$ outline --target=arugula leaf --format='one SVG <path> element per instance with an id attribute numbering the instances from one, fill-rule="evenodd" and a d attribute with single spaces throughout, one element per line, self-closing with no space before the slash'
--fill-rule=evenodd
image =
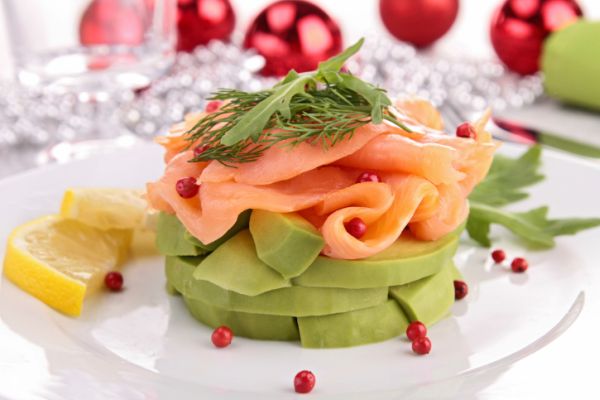
<path id="1" fill-rule="evenodd" d="M 383 120 L 383 113 L 382 111 L 383 107 L 391 105 L 391 101 L 386 95 L 384 91 L 352 75 L 346 74 L 341 74 L 342 82 L 344 86 L 362 96 L 371 106 L 371 118 L 374 124 L 380 124 Z"/>
<path id="2" fill-rule="evenodd" d="M 317 73 L 321 74 L 328 71 L 338 72 L 342 68 L 344 64 L 347 60 L 358 52 L 362 46 L 364 42 L 364 38 L 361 39 L 351 46 L 346 49 L 341 53 L 325 61 L 319 63 L 318 66 Z"/>
<path id="3" fill-rule="evenodd" d="M 252 109 L 243 115 L 239 120 L 221 139 L 221 143 L 226 146 L 231 146 L 251 136 L 257 132 L 262 132 L 274 114 L 278 112 L 286 119 L 291 118 L 290 104 L 292 97 L 298 94 L 305 93 L 305 85 L 314 79 L 312 76 L 302 75 L 295 74 L 296 76 L 287 74 L 295 79 L 290 78 L 289 82 L 277 87 L 270 96 L 263 100 Z"/>
<path id="4" fill-rule="evenodd" d="M 535 248 L 550 248 L 555 245 L 554 237 L 564 235 L 570 235 L 589 228 L 600 226 L 600 218 L 571 218 L 551 220 L 547 218 L 548 210 L 547 206 L 536 208 L 526 212 L 513 212 L 476 202 L 471 202 L 471 207 L 467 230 L 470 236 L 479 243 L 487 247 L 491 245 L 489 238 L 489 228 L 492 223 L 501 224 L 520 238 L 529 246 Z"/>
<path id="5" fill-rule="evenodd" d="M 470 212 L 466 228 L 468 233 L 471 238 L 482 245 L 488 247 L 492 245 L 489 237 L 491 224 L 499 224 L 511 231 L 532 248 L 551 248 L 555 245 L 554 237 L 564 235 L 570 235 L 589 228 L 600 226 L 600 218 L 580 218 L 548 219 L 548 206 L 539 207 L 525 212 L 515 212 L 501 209 L 500 207 L 523 199 L 529 195 L 521 189 L 545 179 L 538 170 L 541 165 L 541 149 L 538 145 L 531 148 L 521 156 L 515 159 L 499 155 L 496 156 L 489 173 L 485 180 L 480 183 L 470 195 Z"/>
<path id="6" fill-rule="evenodd" d="M 534 184 L 544 179 L 544 175 L 537 171 L 541 165 L 541 146 L 534 146 L 519 157 L 515 159 L 500 155 L 496 155 L 486 179 L 479 184 L 473 191 L 469 197 L 471 200 L 494 206 L 502 206 L 527 198 L 528 194 L 520 189 Z"/>

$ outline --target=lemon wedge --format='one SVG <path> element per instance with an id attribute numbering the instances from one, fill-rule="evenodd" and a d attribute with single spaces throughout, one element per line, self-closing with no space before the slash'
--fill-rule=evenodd
<path id="1" fill-rule="evenodd" d="M 4 264 L 4 275 L 22 289 L 57 310 L 72 316 L 80 315 L 85 297 L 99 289 L 107 272 L 116 269 L 126 258 L 132 235 L 132 230 L 101 230 L 71 219 L 66 219 L 60 216 L 46 216 L 23 225 L 15 229 L 9 237 Z"/>
<path id="2" fill-rule="evenodd" d="M 73 219 L 102 230 L 115 229 L 145 229 L 147 203 L 143 196 L 143 191 L 128 189 L 102 188 L 71 188 L 66 191 L 63 197 L 60 213 L 64 218 Z"/>

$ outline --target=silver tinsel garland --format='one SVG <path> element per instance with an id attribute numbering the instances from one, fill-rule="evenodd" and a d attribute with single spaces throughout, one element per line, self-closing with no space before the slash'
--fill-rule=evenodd
<path id="1" fill-rule="evenodd" d="M 0 149 L 15 146 L 42 146 L 63 141 L 110 137 L 126 132 L 145 137 L 164 133 L 174 122 L 180 121 L 187 112 L 201 109 L 210 93 L 220 88 L 235 88 L 252 91 L 273 85 L 275 79 L 262 77 L 258 72 L 265 61 L 259 55 L 233 44 L 213 42 L 207 46 L 198 48 L 192 53 L 180 53 L 170 73 L 137 93 L 126 91 L 112 93 L 108 96 L 91 99 L 84 94 L 63 94 L 47 93 L 43 90 L 25 89 L 11 83 L 0 84 Z M 440 106 L 450 100 L 467 112 L 480 110 L 488 106 L 496 110 L 512 107 L 521 107 L 535 101 L 543 92 L 541 77 L 537 75 L 521 77 L 506 71 L 502 65 L 495 61 L 452 59 L 419 52 L 412 46 L 385 38 L 370 38 L 359 55 L 347 64 L 350 71 L 388 90 L 391 96 L 406 94 L 425 98 Z"/>

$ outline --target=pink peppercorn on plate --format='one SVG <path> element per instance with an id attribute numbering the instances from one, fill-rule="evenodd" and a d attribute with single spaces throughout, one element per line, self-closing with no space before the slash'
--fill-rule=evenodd
<path id="1" fill-rule="evenodd" d="M 3 278 L 0 293 L 0 399 L 45 398 L 77 399 L 95 392 L 99 398 L 161 398 L 277 399 L 294 398 L 294 376 L 304 369 L 313 372 L 317 382 L 309 396 L 351 399 L 405 398 L 456 398 L 477 393 L 511 393 L 516 384 L 520 393 L 551 396 L 568 388 L 569 393 L 593 393 L 593 369 L 584 367 L 587 355 L 599 353 L 596 317 L 600 311 L 600 276 L 597 266 L 598 230 L 587 231 L 577 236 L 558 239 L 555 248 L 541 252 L 528 251 L 504 229 L 492 229 L 493 246 L 507 253 L 502 263 L 494 263 L 490 249 L 479 247 L 463 236 L 455 261 L 469 287 L 468 295 L 453 306 L 451 316 L 428 328 L 427 335 L 432 345 L 429 355 L 414 355 L 409 340 L 401 338 L 349 349 L 311 350 L 292 343 L 258 341 L 235 336 L 229 346 L 218 350 L 211 342 L 212 329 L 197 323 L 189 316 L 180 299 L 166 294 L 162 259 L 158 256 L 135 259 L 124 268 L 124 290 L 90 299 L 82 316 L 75 320 L 60 314 L 28 296 Z M 160 151 L 146 143 L 122 152 L 27 173 L 0 182 L 0 205 L 1 215 L 0 238 L 5 241 L 12 227 L 56 209 L 66 185 L 136 187 L 160 174 Z M 596 214 L 600 193 L 589 188 L 589 182 L 600 182 L 599 166 L 549 151 L 543 155 L 545 181 L 531 189 L 531 197 L 521 207 L 549 202 L 555 216 L 587 216 Z M 512 259 L 524 256 L 530 265 L 525 273 L 511 272 Z M 523 149 L 505 145 L 502 153 L 514 156 L 523 153 Z M 141 168 L 126 168 L 132 158 Z"/>

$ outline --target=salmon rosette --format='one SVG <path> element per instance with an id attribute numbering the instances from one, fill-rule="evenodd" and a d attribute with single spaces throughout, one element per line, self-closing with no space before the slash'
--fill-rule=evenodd
<path id="1" fill-rule="evenodd" d="M 469 210 L 467 197 L 475 185 L 484 178 L 491 164 L 497 145 L 484 128 L 488 115 L 473 124 L 476 134 L 474 138 L 450 136 L 438 130 L 442 120 L 433 106 L 421 101 L 419 110 L 414 107 L 414 101 L 403 101 L 396 104 L 398 112 L 411 128 L 411 133 L 390 124 L 368 124 L 357 129 L 352 138 L 328 148 L 306 142 L 290 149 L 284 146 L 270 148 L 256 161 L 227 167 L 218 161 L 190 163 L 194 152 L 180 134 L 192 127 L 204 114 L 200 113 L 188 116 L 185 122 L 173 128 L 172 135 L 157 139 L 167 149 L 165 174 L 159 181 L 148 184 L 148 197 L 153 208 L 176 215 L 190 233 L 204 244 L 219 240 L 234 224 L 244 210 L 263 210 L 281 213 L 298 212 L 320 231 L 326 243 L 323 254 L 332 258 L 359 259 L 375 255 L 392 245 L 407 228 L 419 240 L 436 240 L 453 231 L 465 221 Z M 176 191 L 177 180 L 193 176 L 200 187 L 197 195 L 183 199 Z M 367 229 L 361 237 L 354 236 L 345 227 L 356 217 L 365 223 Z M 371 179 L 361 183 L 360 176 L 368 172 Z"/>
<path id="2" fill-rule="evenodd" d="M 338 56 L 320 64 L 316 72 L 300 74 L 292 71 L 274 87 L 256 92 L 223 89 L 215 94 L 205 111 L 189 115 L 166 136 L 156 139 L 166 150 L 164 176 L 146 186 L 150 206 L 160 212 L 157 221 L 157 247 L 166 258 L 167 285 L 181 295 L 193 317 L 211 327 L 227 326 L 235 335 L 264 340 L 299 340 L 304 347 L 322 348 L 355 346 L 385 340 L 402 334 L 412 320 L 431 325 L 447 315 L 456 298 L 454 282 L 463 279 L 452 261 L 469 212 L 468 196 L 489 171 L 497 145 L 484 128 L 489 114 L 471 124 L 463 125 L 458 135 L 445 133 L 439 112 L 428 101 L 404 100 L 393 103 L 382 90 L 340 69 L 346 60 L 359 49 L 361 41 Z"/>

